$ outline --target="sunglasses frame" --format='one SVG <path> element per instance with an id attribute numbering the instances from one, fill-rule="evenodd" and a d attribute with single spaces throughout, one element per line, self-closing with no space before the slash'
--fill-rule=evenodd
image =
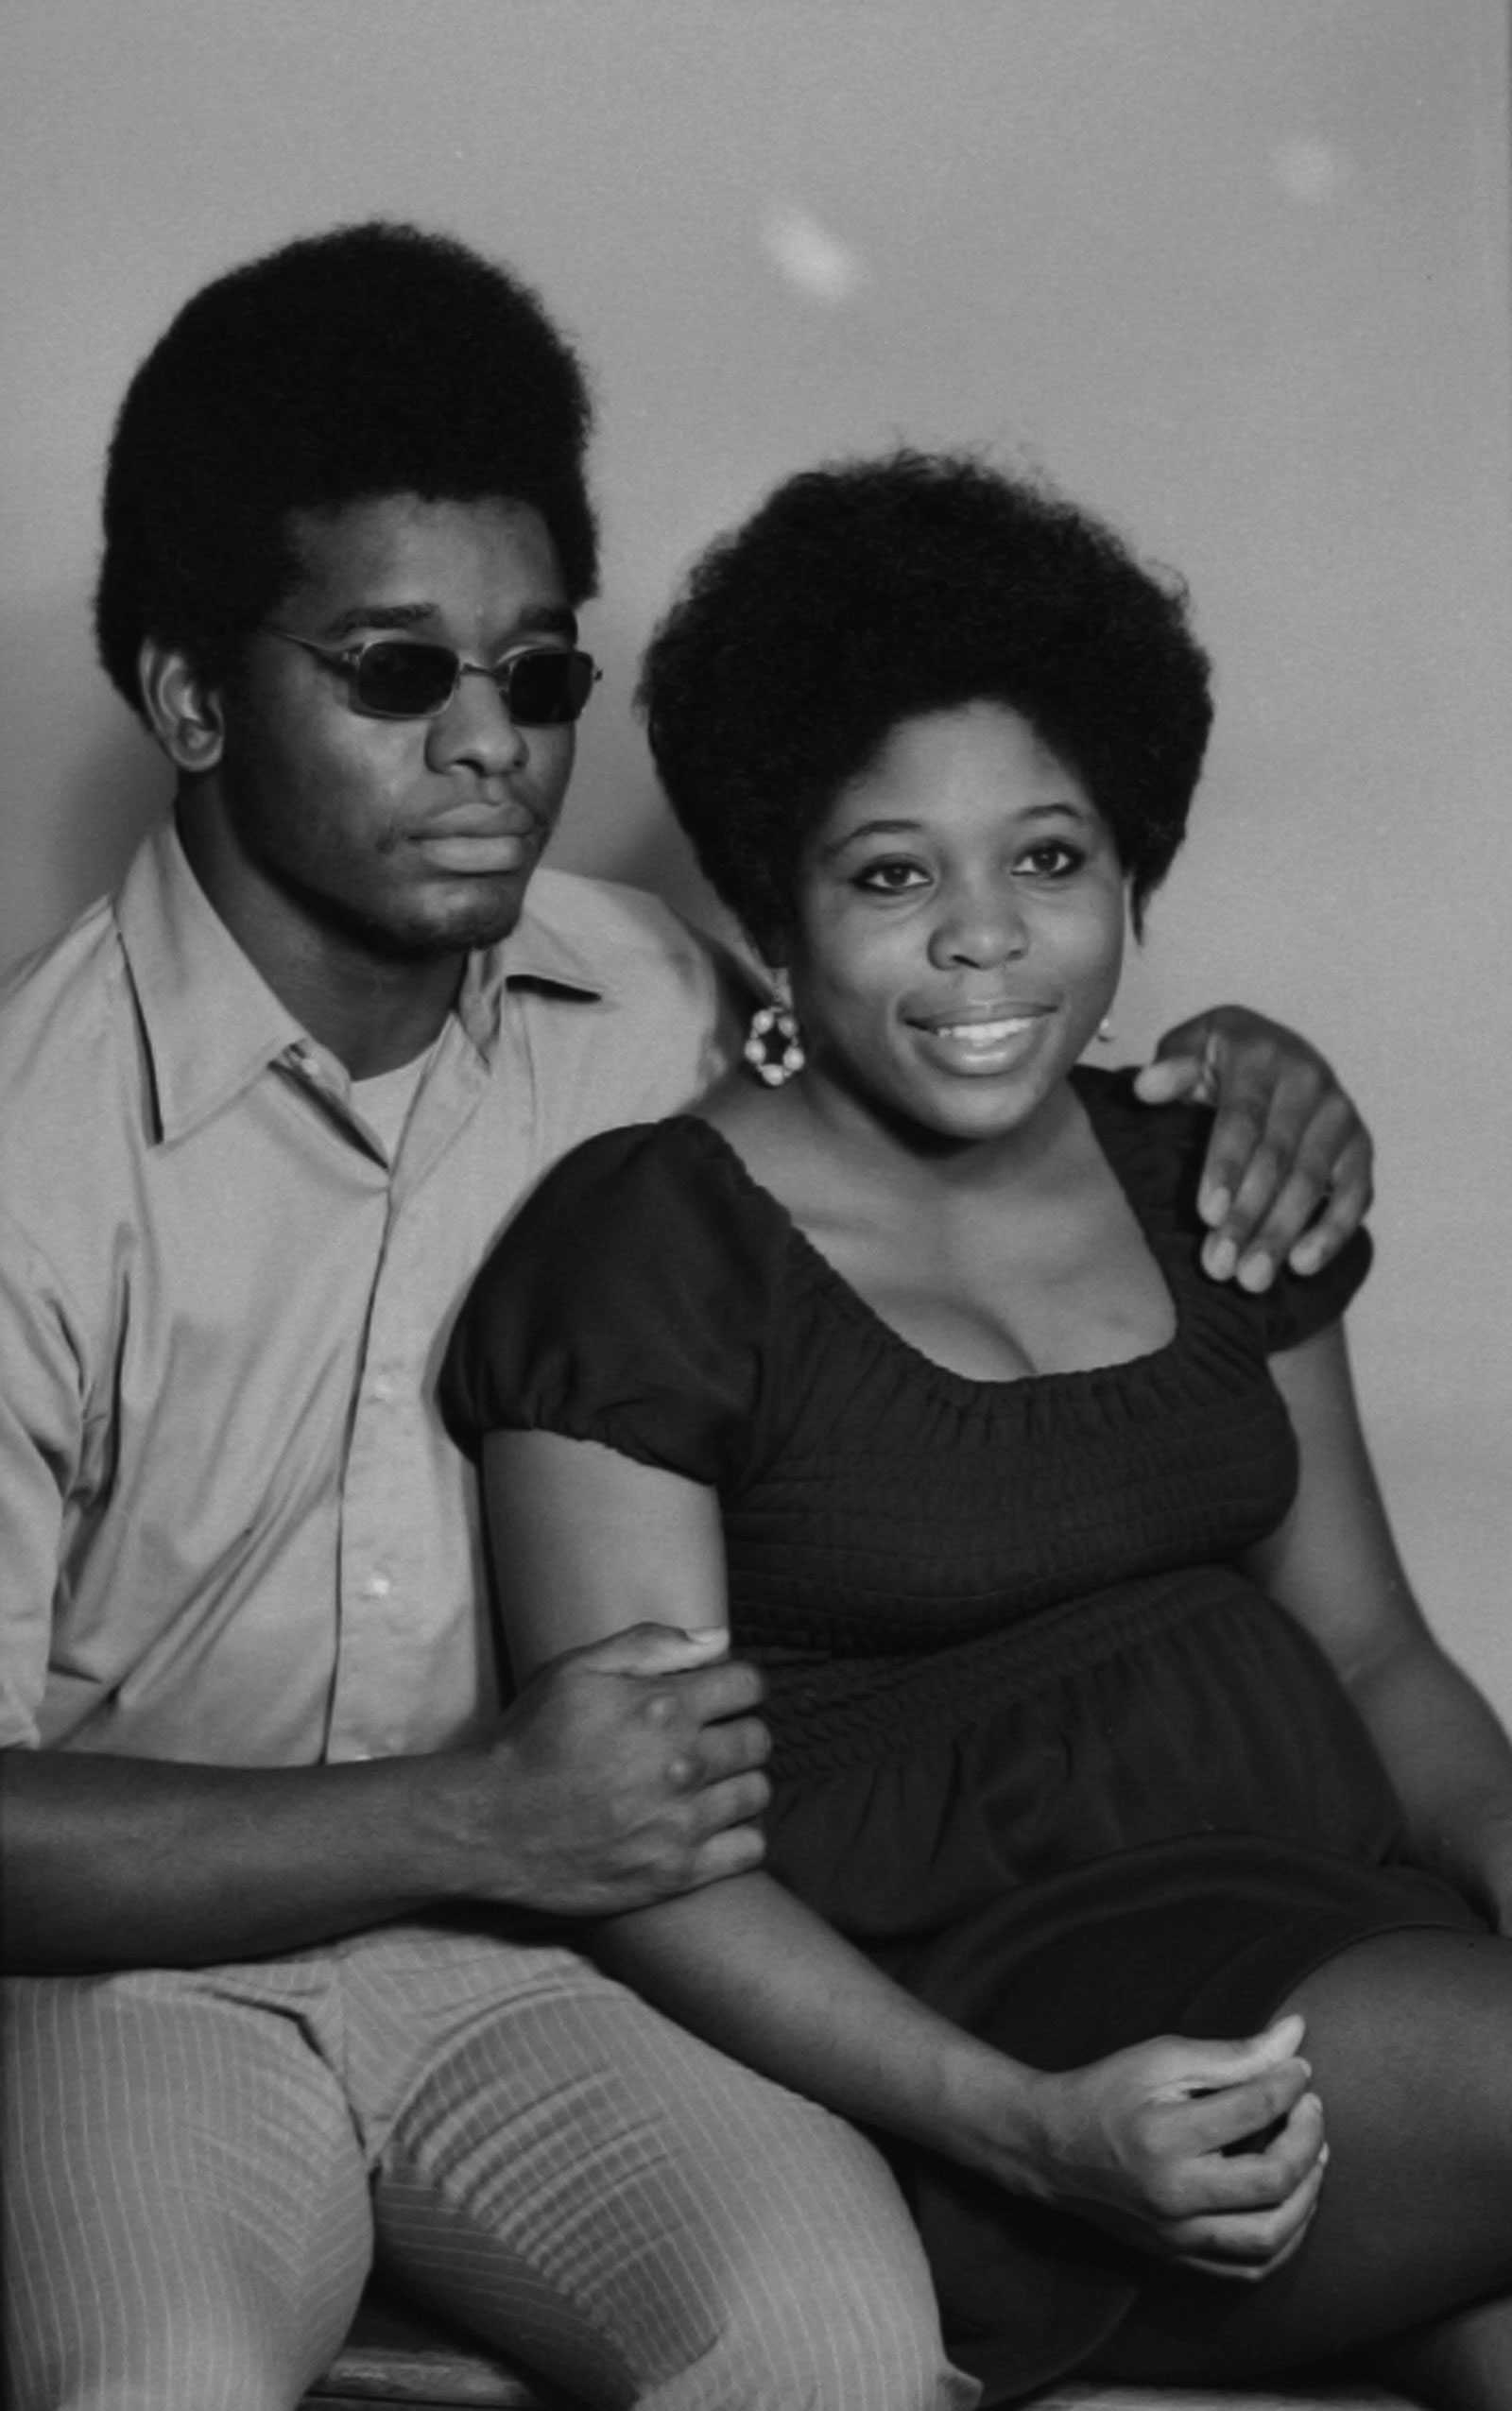
<path id="1" fill-rule="evenodd" d="M 329 646 L 271 625 L 265 631 L 307 651 L 342 675 L 348 680 L 350 708 L 360 715 L 389 721 L 428 720 L 439 717 L 454 700 L 463 677 L 472 675 L 490 679 L 507 715 L 519 727 L 557 727 L 576 725 L 602 674 L 593 658 L 579 647 L 528 642 L 515 648 L 495 664 L 470 662 L 453 647 L 435 640 L 394 631 L 379 632 L 346 646 Z M 388 711 L 358 697 L 363 659 L 376 647 L 392 645 L 412 646 L 451 660 L 454 668 L 451 682 L 444 696 L 430 709 L 412 711 Z M 587 663 L 592 674 L 589 689 L 576 712 L 560 719 L 529 720 L 520 717 L 512 702 L 513 673 L 522 663 L 543 654 Z"/>

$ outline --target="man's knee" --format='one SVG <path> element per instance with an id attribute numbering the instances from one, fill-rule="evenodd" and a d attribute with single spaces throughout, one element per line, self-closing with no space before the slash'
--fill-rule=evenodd
<path id="1" fill-rule="evenodd" d="M 20 2411 L 285 2411 L 337 2348 L 371 2254 L 367 2180 L 343 2102 L 304 2048 L 273 2048 L 288 2020 L 259 2020 L 217 2004 L 201 1986 L 164 1977 L 77 1983 L 41 1980 L 6 1987 L 6 2150 L 0 2213 L 7 2282 L 8 2403 Z"/>
<path id="2" fill-rule="evenodd" d="M 284 2367 L 287 2356 L 272 2338 L 224 2304 L 189 2300 L 175 2305 L 169 2320 L 75 2318 L 67 2330 L 33 2331 L 21 2317 L 15 2321 L 6 2359 L 9 2411 L 290 2411 L 303 2387 L 303 2374 Z"/>
<path id="3" fill-rule="evenodd" d="M 203 2248 L 163 2253 L 162 2237 L 144 2230 L 130 2255 L 115 2245 L 107 2255 L 93 2231 L 49 2252 L 42 2265 L 29 2249 L 23 2283 L 12 2262 L 0 2360 L 0 2397 L 10 2411 L 288 2411 L 335 2356 L 355 2307 L 365 2264 L 352 2254 L 300 2253 L 298 2266 L 284 2265 L 264 2241 L 219 2233 L 207 2207 Z"/>
<path id="4" fill-rule="evenodd" d="M 565 2386 L 593 2400 L 633 2400 L 642 2411 L 965 2411 L 977 2390 L 949 2369 L 919 2240 L 886 2165 L 866 2139 L 819 2109 L 714 2053 L 592 1971 L 569 1963 L 530 1989 L 436 2064 L 395 2125 L 382 2157 L 374 2202 L 384 2249 L 422 2289 L 482 2332 L 521 2346 L 534 2321 L 533 2355 Z"/>
<path id="5" fill-rule="evenodd" d="M 875 2234 L 833 2241 L 819 2253 L 798 2257 L 785 2253 L 747 2262 L 722 2315 L 718 2340 L 699 2369 L 706 2386 L 687 2393 L 686 2401 L 718 2411 L 970 2411 L 978 2388 L 949 2365 L 933 2295 L 919 2254 L 889 2248 L 890 2239 Z"/>

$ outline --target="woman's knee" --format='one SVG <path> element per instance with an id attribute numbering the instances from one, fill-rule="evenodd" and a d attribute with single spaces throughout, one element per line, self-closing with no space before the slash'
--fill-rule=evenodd
<path id="1" fill-rule="evenodd" d="M 1434 2319 L 1512 2289 L 1512 1945 L 1498 1937 L 1428 1931 L 1384 1935 L 1338 1956 L 1309 1978 L 1295 1997 L 1310 2022 L 1303 2047 L 1313 2063 L 1332 2154 L 1314 2233 L 1295 2267 L 1300 2292 L 1310 2257 L 1327 2262 L 1336 2291 L 1389 2309 L 1393 2325 Z"/>
<path id="2" fill-rule="evenodd" d="M 1309 2021 L 1305 2043 L 1334 2130 L 1373 2142 L 1383 2127 L 1401 2157 L 1409 2138 L 1417 2146 L 1418 2183 L 1440 2160 L 1474 2168 L 1488 2182 L 1512 2174 L 1512 1940 L 1487 1935 L 1408 1931 L 1378 1936 L 1315 1970 L 1293 1998 Z"/>

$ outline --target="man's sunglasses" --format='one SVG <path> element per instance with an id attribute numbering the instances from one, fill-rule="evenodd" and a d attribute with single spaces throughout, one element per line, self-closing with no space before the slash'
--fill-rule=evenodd
<path id="1" fill-rule="evenodd" d="M 493 665 L 467 661 L 449 646 L 403 636 L 378 634 L 347 647 L 328 646 L 284 629 L 270 627 L 266 631 L 317 656 L 348 680 L 352 708 L 371 716 L 397 719 L 435 717 L 446 709 L 465 675 L 486 676 L 494 683 L 508 717 L 520 727 L 559 726 L 576 721 L 600 674 L 592 657 L 582 650 L 542 645 L 523 646 Z"/>

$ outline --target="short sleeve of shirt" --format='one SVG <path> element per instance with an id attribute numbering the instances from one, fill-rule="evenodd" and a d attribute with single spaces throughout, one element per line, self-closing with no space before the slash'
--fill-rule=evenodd
<path id="1" fill-rule="evenodd" d="M 733 1477 L 747 1458 L 760 1399 L 765 1334 L 782 1236 L 777 1215 L 715 1133 L 689 1116 L 606 1132 L 572 1151 L 534 1192 L 493 1249 L 466 1300 L 442 1367 L 439 1402 L 453 1438 L 473 1455 L 490 1431 L 538 1429 L 597 1441 L 627 1456 L 716 1487 Z"/>

